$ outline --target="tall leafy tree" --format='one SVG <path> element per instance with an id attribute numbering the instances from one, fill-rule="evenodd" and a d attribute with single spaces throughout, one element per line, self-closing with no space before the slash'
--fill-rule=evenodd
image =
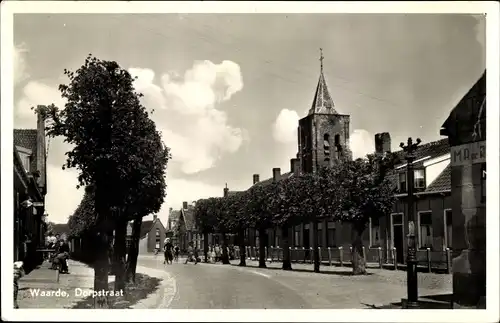
<path id="1" fill-rule="evenodd" d="M 248 215 L 249 215 L 247 205 L 249 199 L 249 195 L 248 191 L 234 193 L 224 198 L 227 209 L 226 218 L 226 225 L 230 231 L 237 234 L 237 242 L 239 247 L 240 253 L 240 261 L 239 266 L 246 266 L 245 234 L 244 233 L 246 228 L 248 228 L 251 220 Z"/>
<path id="2" fill-rule="evenodd" d="M 327 217 L 332 218 L 338 213 L 338 199 L 339 197 L 337 184 L 338 178 L 334 168 L 322 168 L 316 173 L 306 173 L 299 176 L 292 182 L 294 186 L 293 191 L 297 195 L 297 201 L 300 201 L 300 204 L 296 205 L 297 211 L 305 222 L 311 223 L 314 238 L 312 246 L 313 248 L 314 272 L 320 272 L 320 258 L 319 245 L 318 224 L 320 220 Z"/>
<path id="3" fill-rule="evenodd" d="M 220 233 L 221 237 L 222 259 L 222 264 L 230 264 L 229 260 L 229 256 L 227 250 L 227 234 L 231 232 L 230 226 L 231 226 L 229 217 L 230 213 L 230 209 L 228 206 L 229 204 L 227 199 L 223 197 L 212 198 L 213 197 L 208 199 L 209 207 L 209 213 L 213 214 L 216 221 L 216 231 Z"/>
<path id="4" fill-rule="evenodd" d="M 265 250 L 267 243 L 267 229 L 272 228 L 273 226 L 273 218 L 279 211 L 279 205 L 278 201 L 279 197 L 279 183 L 274 182 L 266 185 L 256 185 L 248 190 L 245 207 L 249 222 L 259 233 L 259 267 L 266 268 Z"/>
<path id="5" fill-rule="evenodd" d="M 200 199 L 195 203 L 194 212 L 196 224 L 197 227 L 204 236 L 204 244 L 203 248 L 204 252 L 204 261 L 208 263 L 208 252 L 209 248 L 208 235 L 215 232 L 216 222 L 215 214 L 210 212 L 210 199 Z"/>
<path id="6" fill-rule="evenodd" d="M 395 162 L 397 161 L 394 155 L 390 154 L 386 156 L 370 155 L 363 159 L 359 159 L 351 161 L 347 161 L 337 166 L 337 175 L 339 188 L 338 193 L 341 196 L 339 205 L 342 212 L 338 213 L 337 218 L 344 222 L 350 223 L 352 230 L 352 252 L 353 274 L 366 274 L 366 264 L 364 260 L 362 237 L 363 232 L 366 228 L 370 218 L 380 217 L 390 213 L 395 202 L 394 189 L 386 175 L 393 167 Z"/>
<path id="7" fill-rule="evenodd" d="M 144 144 L 141 134 L 149 131 L 143 129 L 148 115 L 145 109 L 139 102 L 140 94 L 136 93 L 133 87 L 133 79 L 129 73 L 113 61 L 100 60 L 89 55 L 82 66 L 75 72 L 66 70 L 64 72 L 70 83 L 58 86 L 62 96 L 66 100 L 65 109 L 60 109 L 53 105 L 38 108 L 37 112 L 42 114 L 48 122 L 47 131 L 48 136 L 63 136 L 65 141 L 74 147 L 67 154 L 67 161 L 63 167 L 73 167 L 79 170 L 79 185 L 95 185 L 94 204 L 97 216 L 95 241 L 96 253 L 94 290 L 108 290 L 108 254 L 109 238 L 117 222 L 122 222 L 130 216 L 125 212 L 116 212 L 123 209 L 131 191 L 130 183 L 138 183 L 141 172 L 136 171 L 142 166 L 147 167 L 139 151 L 153 147 Z M 107 296 L 97 296 L 95 302 L 96 308 L 108 308 Z"/>

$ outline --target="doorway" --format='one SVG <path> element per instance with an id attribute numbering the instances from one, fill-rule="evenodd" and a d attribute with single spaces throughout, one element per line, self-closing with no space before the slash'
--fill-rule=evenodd
<path id="1" fill-rule="evenodd" d="M 309 225 L 305 225 L 304 228 L 305 226 L 303 233 L 304 234 L 303 239 L 303 247 L 305 248 L 304 257 L 304 262 L 309 259 L 310 259 L 310 254 L 309 250 L 310 246 L 310 232 Z"/>
<path id="2" fill-rule="evenodd" d="M 393 247 L 396 248 L 396 259 L 398 263 L 405 263 L 404 254 L 404 237 L 403 214 L 399 213 L 400 214 L 392 214 L 392 221 L 393 241 Z"/>

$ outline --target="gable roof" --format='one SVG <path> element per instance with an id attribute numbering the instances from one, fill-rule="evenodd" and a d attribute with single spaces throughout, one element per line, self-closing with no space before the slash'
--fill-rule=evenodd
<path id="1" fill-rule="evenodd" d="M 55 224 L 53 222 L 52 227 L 52 232 L 55 236 L 55 234 L 60 234 L 60 235 L 64 233 L 68 235 L 70 234 L 70 232 L 69 227 L 67 223 L 63 223 Z"/>
<path id="2" fill-rule="evenodd" d="M 425 191 L 430 193 L 433 192 L 440 192 L 444 191 L 451 190 L 451 165 L 449 164 L 433 182 L 427 187 Z"/>
<path id="3" fill-rule="evenodd" d="M 264 186 L 272 184 L 274 179 L 272 177 L 265 180 L 258 182 L 255 184 L 250 187 L 260 186 Z M 293 174 L 293 172 L 289 172 L 281 174 L 280 179 L 280 180 L 284 180 L 290 178 Z"/>
<path id="4" fill-rule="evenodd" d="M 233 196 L 243 192 L 245 191 L 228 191 L 228 196 Z"/>
<path id="5" fill-rule="evenodd" d="M 189 205 L 187 209 L 181 209 L 180 212 L 184 221 L 185 225 L 187 231 L 193 231 L 197 228 L 196 227 L 194 209 L 193 205 Z"/>
<path id="6" fill-rule="evenodd" d="M 471 87 L 468 91 L 460 100 L 452 110 L 447 118 L 441 127 L 441 134 L 452 138 L 456 137 L 458 132 L 472 132 L 470 128 L 475 124 L 478 119 L 485 119 L 486 117 L 485 107 L 486 91 L 486 69 L 478 79 Z M 476 104 L 470 104 L 470 100 L 476 101 Z"/>
<path id="7" fill-rule="evenodd" d="M 151 220 L 143 221 L 141 225 L 140 236 L 139 238 L 141 239 L 145 238 L 148 233 L 151 232 L 151 228 L 152 230 L 154 224 L 158 221 L 159 221 L 161 225 L 161 222 L 159 218 L 155 219 L 157 220 Z M 132 235 L 132 231 L 133 221 L 130 221 L 127 227 L 127 236 L 131 236 Z"/>
<path id="8" fill-rule="evenodd" d="M 423 167 L 423 164 L 429 159 L 433 159 L 450 153 L 450 147 L 448 139 L 440 139 L 442 140 L 435 141 L 419 146 L 415 153 L 415 162 L 413 164 L 414 167 Z M 423 192 L 429 193 L 433 193 L 451 190 L 451 167 L 449 164 L 436 178 L 431 184 L 427 186 Z M 400 173 L 406 169 L 406 162 L 404 158 L 405 153 L 402 149 L 398 151 L 394 152 L 401 162 L 395 167 L 404 166 L 388 173 L 387 177 L 391 183 L 391 185 L 394 189 L 397 188 L 399 179 L 398 177 Z M 426 157 L 430 157 L 428 159 L 419 161 L 418 160 Z M 417 194 L 422 193 L 422 192 L 414 193 Z"/>
<path id="9" fill-rule="evenodd" d="M 447 138 L 435 141 L 420 145 L 419 145 L 414 154 L 416 163 L 412 164 L 417 167 L 421 167 L 424 161 L 418 161 L 418 160 L 426 157 L 430 157 L 432 159 L 450 153 L 450 147 L 449 142 Z M 406 164 L 405 155 L 405 151 L 401 150 L 394 152 L 394 153 L 400 161 L 396 167 Z"/>
<path id="10" fill-rule="evenodd" d="M 14 145 L 22 147 L 31 150 L 32 153 L 31 158 L 31 162 L 30 166 L 31 170 L 36 170 L 37 164 L 37 129 L 14 129 Z"/>

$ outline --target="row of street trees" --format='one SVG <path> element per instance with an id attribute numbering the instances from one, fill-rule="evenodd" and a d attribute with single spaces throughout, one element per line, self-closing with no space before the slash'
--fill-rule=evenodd
<path id="1" fill-rule="evenodd" d="M 140 102 L 141 94 L 135 92 L 131 75 L 114 61 L 104 61 L 89 55 L 82 66 L 75 72 L 65 70 L 64 74 L 69 78 L 69 83 L 58 86 L 62 96 L 67 101 L 63 110 L 53 105 L 37 107 L 36 112 L 42 114 L 46 121 L 47 133 L 50 137 L 62 136 L 73 148 L 66 153 L 67 159 L 63 168 L 76 168 L 79 172 L 78 180 L 81 187 L 85 187 L 85 194 L 80 204 L 68 221 L 71 235 L 85 240 L 85 248 L 95 269 L 94 290 L 107 290 L 111 248 L 114 260 L 116 280 L 114 289 L 124 289 L 127 276 L 134 282 L 137 261 L 140 230 L 143 217 L 160 209 L 166 194 L 165 173 L 170 154 L 146 109 Z M 130 251 L 126 260 L 126 228 L 129 221 L 133 221 L 133 240 Z M 96 297 L 96 308 L 108 308 L 108 302 L 106 297 Z"/>
<path id="2" fill-rule="evenodd" d="M 217 233 L 222 235 L 222 245 L 226 244 L 226 233 L 237 233 L 241 253 L 240 266 L 246 266 L 244 232 L 246 228 L 253 228 L 259 232 L 259 267 L 266 267 L 265 259 L 266 233 L 269 228 L 281 228 L 283 249 L 283 270 L 291 270 L 288 229 L 302 222 L 313 222 L 314 237 L 318 235 L 318 220 L 326 218 L 350 224 L 352 229 L 352 261 L 354 274 L 366 274 L 366 266 L 363 255 L 363 247 L 361 237 L 370 219 L 389 214 L 395 202 L 394 189 L 386 175 L 392 170 L 397 157 L 392 154 L 381 155 L 369 155 L 365 158 L 339 163 L 332 167 L 324 168 L 317 172 L 294 175 L 286 179 L 266 185 L 255 185 L 248 190 L 224 197 L 198 200 L 195 206 L 196 221 L 199 229 L 205 236 L 204 254 L 206 260 L 208 249 L 208 233 Z M 319 241 L 316 237 L 313 244 L 314 254 L 314 272 L 320 272 Z M 227 255 L 223 255 L 223 263 L 229 263 Z"/>

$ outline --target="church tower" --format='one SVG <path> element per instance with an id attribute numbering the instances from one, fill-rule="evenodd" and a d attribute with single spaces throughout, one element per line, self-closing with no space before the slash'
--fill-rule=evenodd
<path id="1" fill-rule="evenodd" d="M 307 116 L 299 120 L 298 133 L 298 152 L 297 156 L 300 160 L 301 167 L 301 171 L 307 173 L 315 172 L 322 167 L 327 166 L 332 166 L 336 163 L 352 158 L 349 148 L 349 133 L 350 115 L 340 115 L 335 109 L 335 106 L 327 86 L 323 72 L 323 58 L 322 49 L 320 49 L 321 53 L 320 60 L 321 66 L 319 79 L 312 104 Z"/>

